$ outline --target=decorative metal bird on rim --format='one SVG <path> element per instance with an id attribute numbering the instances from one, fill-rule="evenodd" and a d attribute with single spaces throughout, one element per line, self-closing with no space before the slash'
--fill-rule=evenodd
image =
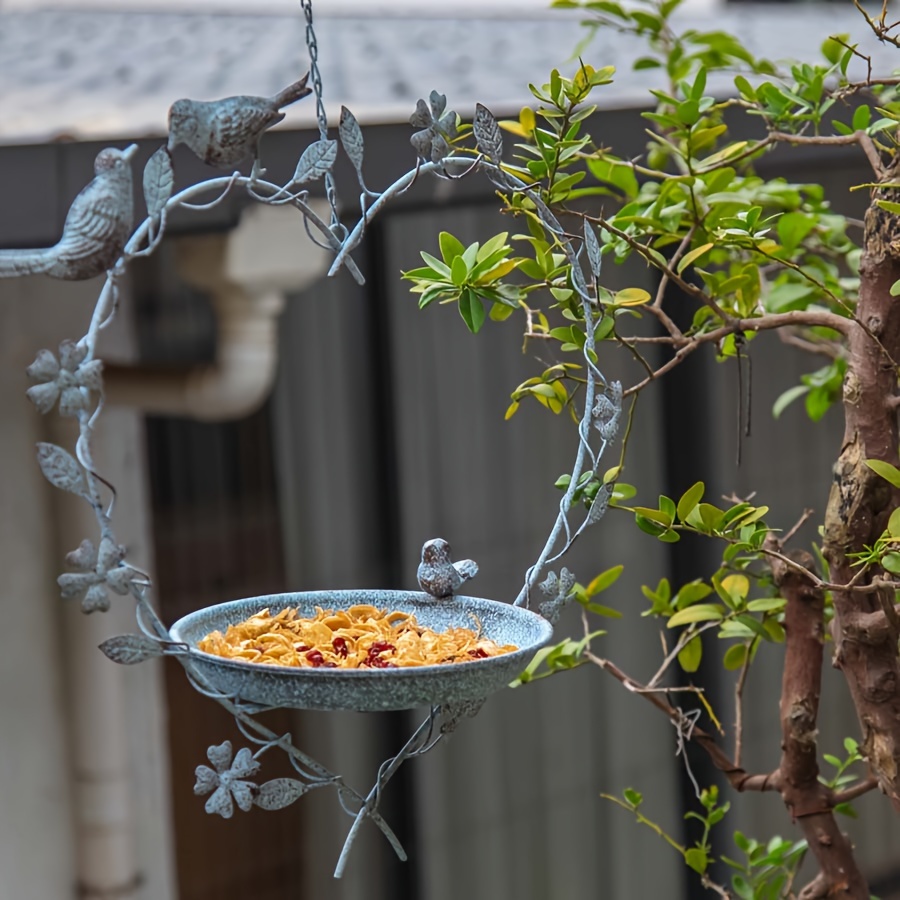
<path id="1" fill-rule="evenodd" d="M 250 156 L 254 158 L 254 171 L 258 166 L 259 142 L 264 132 L 284 118 L 283 108 L 312 93 L 307 85 L 308 73 L 303 78 L 285 88 L 273 97 L 239 95 L 213 101 L 177 100 L 169 109 L 169 136 L 167 146 L 170 153 L 180 144 L 186 145 L 196 156 L 209 165 L 224 168 L 234 167 Z"/>
<path id="2" fill-rule="evenodd" d="M 0 277 L 16 277 L 33 274 L 43 274 L 63 280 L 85 280 L 101 274 L 112 267 L 121 254 L 133 228 L 133 183 L 130 160 L 138 148 L 135 144 L 124 150 L 106 148 L 97 155 L 94 166 L 95 177 L 75 198 L 68 211 L 60 240 L 49 248 L 17 250 L 0 250 Z"/>
<path id="3" fill-rule="evenodd" d="M 450 544 L 445 540 L 438 538 L 427 541 L 422 547 L 421 561 L 417 571 L 417 579 L 422 590 L 439 600 L 449 600 L 462 585 L 478 573 L 478 565 L 472 560 L 464 560 L 452 563 Z"/>

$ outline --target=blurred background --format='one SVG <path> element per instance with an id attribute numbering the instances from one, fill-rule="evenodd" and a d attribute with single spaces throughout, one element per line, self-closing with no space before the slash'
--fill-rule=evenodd
<path id="1" fill-rule="evenodd" d="M 491 323 L 475 338 L 448 306 L 421 311 L 399 277 L 446 229 L 467 243 L 518 226 L 502 217 L 490 182 L 476 176 L 454 184 L 425 178 L 373 221 L 355 257 L 367 280 L 361 288 L 344 272 L 327 279 L 328 257 L 308 240 L 298 215 L 232 198 L 209 211 L 175 216 L 157 254 L 133 264 L 118 318 L 103 340 L 109 401 L 94 450 L 102 472 L 118 488 L 117 531 L 133 563 L 154 573 L 154 601 L 166 622 L 219 601 L 288 590 L 365 587 L 413 588 L 422 541 L 441 535 L 482 567 L 471 593 L 511 602 L 545 540 L 561 497 L 552 482 L 572 465 L 575 431 L 536 404 L 503 421 L 511 389 L 542 367 L 539 347 L 524 352 L 516 323 Z M 0 554 L 6 624 L 0 635 L 0 900 L 55 900 L 68 897 L 209 900 L 334 897 L 340 900 L 448 900 L 462 896 L 530 900 L 576 896 L 693 898 L 706 895 L 674 852 L 599 794 L 641 790 L 648 815 L 684 841 L 683 815 L 696 803 L 671 727 L 655 710 L 588 667 L 498 695 L 426 758 L 409 763 L 387 790 L 383 810 L 410 853 L 400 865 L 377 830 L 367 826 L 341 883 L 330 878 L 348 823 L 330 792 L 316 792 L 283 811 L 207 817 L 191 786 L 209 744 L 243 741 L 224 711 L 192 690 L 174 661 L 116 667 L 94 648 L 106 636 L 135 630 L 129 602 L 92 618 L 61 602 L 55 582 L 65 554 L 96 529 L 91 515 L 45 482 L 33 460 L 36 440 L 72 444 L 67 422 L 39 416 L 25 397 L 25 368 L 38 350 L 84 334 L 100 283 L 59 283 L 38 277 L 0 282 Z M 309 66 L 300 3 L 155 0 L 0 0 L 0 247 L 51 245 L 100 148 L 139 142 L 136 173 L 161 142 L 173 99 L 275 93 Z M 318 52 L 330 122 L 345 103 L 365 127 L 367 183 L 381 189 L 413 165 L 407 120 L 417 100 L 437 88 L 464 118 L 482 101 L 499 117 L 515 115 L 555 65 L 566 69 L 581 34 L 578 16 L 529 0 L 457 0 L 451 5 L 317 0 Z M 812 364 L 768 335 L 751 343 L 753 428 L 736 466 L 738 371 L 701 352 L 641 397 L 626 473 L 646 502 L 705 480 L 710 497 L 755 491 L 774 525 L 788 529 L 808 506 L 822 514 L 842 431 L 839 411 L 811 427 L 799 403 L 773 421 L 771 403 Z M 621 562 L 626 572 L 604 599 L 624 615 L 594 647 L 640 679 L 650 678 L 659 663 L 659 629 L 642 617 L 641 584 L 682 583 L 714 570 L 714 548 L 682 542 L 676 555 L 613 511 L 576 548 L 567 564 L 583 582 Z M 768 58 L 813 54 L 828 34 L 863 30 L 852 4 L 687 2 L 685 23 L 734 31 Z M 423 712 L 381 714 L 272 713 L 266 721 L 363 790 L 372 783 L 379 762 L 399 749 Z M 640 154 L 646 140 L 639 111 L 655 73 L 629 70 L 642 48 L 630 39 L 603 32 L 581 52 L 586 63 L 620 69 L 588 130 L 622 156 Z M 865 200 L 847 189 L 869 177 L 853 147 L 812 154 L 802 148 L 766 156 L 759 169 L 794 181 L 822 181 L 836 209 L 860 217 Z M 746 692 L 745 766 L 764 772 L 778 765 L 780 647 L 764 647 Z M 878 897 L 900 897 L 900 827 L 881 797 L 869 795 L 849 826 Z M 739 797 L 721 829 L 717 851 L 739 858 L 728 837 L 735 828 L 759 839 L 795 834 L 777 796 Z M 304 101 L 262 143 L 269 178 L 287 180 L 303 148 L 317 137 L 313 103 Z M 838 754 L 858 727 L 842 679 L 828 671 L 821 709 L 821 750 Z M 723 723 L 733 722 L 733 685 L 711 645 L 701 674 Z M 641 264 L 606 265 L 604 284 L 655 287 Z M 346 221 L 356 222 L 358 188 L 343 159 L 336 178 Z M 182 148 L 175 156 L 178 188 L 214 175 Z M 633 366 L 614 356 L 600 362 L 608 377 L 639 378 Z M 715 781 L 704 758 L 690 753 L 690 766 L 702 785 Z M 579 636 L 581 623 L 571 614 L 556 633 Z"/>

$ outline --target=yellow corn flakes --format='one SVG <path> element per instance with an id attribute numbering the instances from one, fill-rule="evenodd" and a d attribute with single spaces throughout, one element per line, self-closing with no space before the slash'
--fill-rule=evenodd
<path id="1" fill-rule="evenodd" d="M 500 645 L 482 636 L 479 630 L 455 627 L 439 633 L 418 624 L 414 615 L 398 611 L 389 612 L 364 604 L 338 610 L 316 608 L 316 616 L 302 618 L 296 608 L 287 608 L 273 616 L 266 609 L 235 625 L 230 625 L 224 635 L 219 631 L 212 632 L 198 643 L 199 650 L 222 657 L 257 663 L 292 667 L 329 668 L 391 668 L 460 663 L 501 655 L 519 649 L 513 644 Z"/>

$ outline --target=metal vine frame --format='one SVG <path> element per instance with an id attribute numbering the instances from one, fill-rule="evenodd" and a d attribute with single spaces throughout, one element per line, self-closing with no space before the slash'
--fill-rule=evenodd
<path id="1" fill-rule="evenodd" d="M 585 221 L 582 235 L 568 234 L 541 197 L 537 184 L 527 184 L 502 166 L 502 137 L 495 117 L 479 103 L 473 125 L 476 149 L 453 147 L 457 118 L 438 92 L 431 92 L 430 105 L 420 100 L 410 122 L 419 129 L 410 140 L 418 154 L 415 166 L 380 192 L 367 188 L 363 176 L 364 143 L 361 128 L 350 111 L 343 107 L 338 133 L 341 146 L 354 167 L 360 187 L 360 218 L 351 230 L 342 225 L 332 172 L 339 142 L 328 137 L 311 0 L 302 0 L 320 137 L 303 151 L 292 179 L 282 186 L 265 180 L 256 164 L 250 177 L 238 173 L 204 180 L 173 195 L 174 175 L 166 146 L 154 153 L 144 169 L 144 193 L 149 215 L 132 233 L 116 263 L 108 270 L 86 332 L 77 342 L 63 342 L 59 361 L 47 350 L 40 351 L 28 374 L 44 383 L 43 399 L 28 391 L 40 410 L 47 413 L 59 397 L 61 414 L 76 416 L 79 428 L 74 456 L 54 444 L 39 444 L 38 459 L 44 474 L 54 486 L 84 497 L 93 508 L 99 528 L 98 548 L 86 539 L 66 560 L 75 570 L 58 578 L 64 597 L 80 597 L 85 613 L 109 607 L 108 591 L 134 598 L 140 634 L 114 636 L 99 648 L 116 663 L 131 664 L 158 656 L 173 656 L 181 663 L 192 686 L 230 712 L 250 745 L 233 754 L 230 742 L 208 748 L 210 766 L 197 766 L 196 794 L 209 794 L 205 810 L 230 818 L 235 803 L 244 811 L 254 805 L 266 809 L 282 809 L 313 788 L 334 787 L 343 810 L 353 818 L 333 875 L 340 879 L 360 826 L 368 818 L 380 829 L 401 861 L 407 859 L 403 847 L 378 810 L 382 790 L 403 762 L 429 751 L 466 716 L 475 715 L 482 703 L 435 706 L 397 754 L 380 765 L 374 785 L 364 797 L 337 775 L 294 745 L 290 733 L 278 735 L 254 718 L 261 708 L 220 692 L 195 668 L 188 645 L 175 642 L 149 600 L 150 577 L 126 561 L 125 548 L 116 543 L 112 522 L 116 489 L 98 473 L 91 451 L 92 435 L 105 403 L 96 351 L 99 333 L 111 323 L 118 307 L 120 282 L 131 260 L 153 254 L 165 234 L 168 217 L 175 209 L 210 210 L 240 189 L 262 204 L 293 206 L 301 214 L 311 240 L 335 254 L 328 276 L 345 268 L 360 285 L 364 280 L 350 253 L 361 243 L 367 226 L 391 199 L 401 194 L 426 174 L 453 181 L 480 171 L 503 193 L 525 195 L 571 265 L 571 285 L 579 297 L 586 327 L 584 408 L 578 425 L 579 442 L 570 480 L 544 548 L 527 572 L 514 606 L 529 606 L 534 587 L 544 572 L 542 613 L 553 622 L 569 596 L 575 578 L 565 568 L 558 574 L 548 568 L 561 559 L 584 530 L 604 516 L 612 488 L 604 484 L 576 527 L 569 521 L 577 488 L 586 472 L 596 477 L 601 456 L 615 436 L 621 414 L 622 388 L 618 382 L 607 382 L 596 363 L 595 332 L 602 316 L 597 298 L 602 254 L 592 226 Z M 274 779 L 260 784 L 250 780 L 260 770 L 260 757 L 277 746 L 286 754 L 298 777 Z M 322 177 L 332 217 L 325 223 L 308 204 L 308 183 Z M 589 279 L 582 266 L 582 256 L 587 258 Z M 600 436 L 596 447 L 591 443 L 595 430 Z M 104 502 L 103 487 L 112 497 Z"/>

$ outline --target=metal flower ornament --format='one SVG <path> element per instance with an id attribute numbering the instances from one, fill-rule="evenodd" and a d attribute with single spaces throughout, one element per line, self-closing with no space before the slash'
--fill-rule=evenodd
<path id="1" fill-rule="evenodd" d="M 554 526 L 514 605 L 528 607 L 539 578 L 544 574 L 542 611 L 553 620 L 570 597 L 574 576 L 563 568 L 558 576 L 551 570 L 583 530 L 601 518 L 611 486 L 605 485 L 577 524 L 572 522 L 577 486 L 597 475 L 601 455 L 615 434 L 621 412 L 622 386 L 607 382 L 597 367 L 593 336 L 602 317 L 597 300 L 600 248 L 589 224 L 581 235 L 568 234 L 535 189 L 503 166 L 501 132 L 492 114 L 479 104 L 472 128 L 463 125 L 438 91 L 420 101 L 411 117 L 413 160 L 410 170 L 381 192 L 368 188 L 363 175 L 364 145 L 362 130 L 352 113 L 343 107 L 336 139 L 330 137 L 324 110 L 310 0 L 300 0 L 306 17 L 310 72 L 272 97 L 236 96 L 212 102 L 179 100 L 170 107 L 168 140 L 148 159 L 141 182 L 149 216 L 134 228 L 132 161 L 136 148 L 101 150 L 96 159 L 93 179 L 72 202 L 59 242 L 48 249 L 0 251 L 0 278 L 39 274 L 62 279 L 87 279 L 105 273 L 106 279 L 82 338 L 61 343 L 57 354 L 41 349 L 27 372 L 34 383 L 27 395 L 41 413 L 59 412 L 78 421 L 79 433 L 73 452 L 52 444 L 39 444 L 38 461 L 45 477 L 58 488 L 83 498 L 95 513 L 99 533 L 65 557 L 70 570 L 57 578 L 63 598 L 80 601 L 84 613 L 106 611 L 117 595 L 133 598 L 140 633 L 111 638 L 99 648 L 114 662 L 129 665 L 166 654 L 179 660 L 193 686 L 231 712 L 248 744 L 234 752 L 229 742 L 208 748 L 209 765 L 197 766 L 195 793 L 206 798 L 206 811 L 227 817 L 255 806 L 272 811 L 291 804 L 313 788 L 330 788 L 353 821 L 334 874 L 340 878 L 357 831 L 366 819 L 379 828 L 402 860 L 404 850 L 378 810 L 381 791 L 403 761 L 428 751 L 462 719 L 475 714 L 485 698 L 478 696 L 431 707 L 429 715 L 396 756 L 382 764 L 375 784 L 365 796 L 293 744 L 291 734 L 275 734 L 254 716 L 261 706 L 218 688 L 199 665 L 189 644 L 174 639 L 149 601 L 150 578 L 128 562 L 126 548 L 115 539 L 112 487 L 99 473 L 92 458 L 92 440 L 103 405 L 102 363 L 96 356 L 98 335 L 115 317 L 121 282 L 132 260 L 154 253 L 166 231 L 168 218 L 175 209 L 208 209 L 238 191 L 263 204 L 294 206 L 313 240 L 333 253 L 331 276 L 344 267 L 359 284 L 364 280 L 351 255 L 364 236 L 366 226 L 386 203 L 426 175 L 453 180 L 481 171 L 500 189 L 525 199 L 572 266 L 572 283 L 587 329 L 583 351 L 586 374 L 577 456 Z M 519 307 L 517 288 L 497 283 L 508 249 L 493 240 L 469 255 L 457 253 L 448 279 L 417 283 L 421 307 L 472 282 L 460 297 L 460 309 L 473 331 L 484 321 L 484 302 L 507 310 Z M 312 94 L 318 109 L 319 138 L 304 149 L 288 184 L 267 182 L 259 153 L 264 132 L 283 117 L 282 108 Z M 448 543 L 437 538 L 424 546 L 418 581 L 433 602 L 444 604 L 478 571 L 472 560 L 452 563 Z M 171 151 L 182 143 L 209 165 L 231 168 L 248 157 L 254 159 L 251 173 L 212 177 L 176 193 Z M 351 229 L 340 221 L 332 170 L 341 148 L 351 162 L 358 180 L 360 217 Z M 262 755 L 276 748 L 285 753 L 298 777 L 256 783 Z M 322 178 L 332 213 L 325 222 L 308 203 L 310 184 Z"/>

